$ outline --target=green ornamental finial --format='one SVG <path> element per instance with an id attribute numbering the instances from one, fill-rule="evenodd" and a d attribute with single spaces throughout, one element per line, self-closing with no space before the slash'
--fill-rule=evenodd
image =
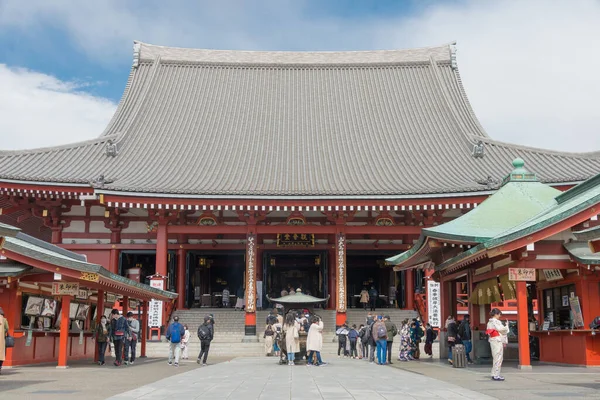
<path id="1" fill-rule="evenodd" d="M 503 184 L 510 182 L 534 182 L 538 181 L 535 174 L 528 172 L 524 167 L 525 163 L 523 159 L 519 158 L 515 158 L 512 162 L 514 168 L 512 172 L 504 179 Z"/>
<path id="2" fill-rule="evenodd" d="M 523 168 L 525 163 L 523 159 L 519 158 L 517 158 L 513 160 L 512 165 L 513 165 L 515 169 L 521 169 Z"/>

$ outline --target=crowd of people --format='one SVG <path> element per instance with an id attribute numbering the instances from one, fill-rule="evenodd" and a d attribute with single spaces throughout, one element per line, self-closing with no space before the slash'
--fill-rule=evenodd
<path id="1" fill-rule="evenodd" d="M 358 328 L 355 324 L 350 327 L 346 323 L 335 332 L 338 338 L 338 357 L 346 357 L 354 359 L 363 359 L 372 363 L 376 363 L 380 365 L 393 364 L 392 359 L 394 338 L 398 337 L 400 344 L 398 356 L 398 361 L 408 361 L 418 359 L 420 355 L 419 344 L 426 335 L 426 350 L 431 357 L 431 344 L 435 339 L 436 335 L 430 325 L 424 330 L 418 319 L 401 321 L 400 330 L 388 315 L 375 315 L 368 313 L 365 324 L 361 324 Z"/>
<path id="2" fill-rule="evenodd" d="M 392 359 L 394 339 L 398 337 L 399 345 L 397 361 L 406 362 L 419 360 L 421 356 L 420 344 L 424 342 L 424 352 L 429 358 L 433 358 L 432 345 L 439 333 L 429 324 L 423 326 L 419 318 L 405 319 L 398 328 L 388 315 L 375 315 L 369 312 L 364 323 L 359 326 L 345 323 L 336 330 L 338 345 L 337 354 L 339 358 L 362 359 L 379 365 L 392 364 Z M 279 356 L 278 342 L 284 343 L 289 365 L 294 365 L 295 354 L 299 352 L 299 333 L 303 331 L 308 332 L 307 343 L 307 355 L 308 365 L 326 365 L 321 360 L 323 323 L 317 316 L 312 316 L 305 310 L 287 314 L 285 322 L 277 309 L 273 309 L 266 320 L 266 328 L 264 333 L 266 354 Z M 501 311 L 493 308 L 486 332 L 492 351 L 493 361 L 492 378 L 499 381 L 505 380 L 500 374 L 503 356 L 503 350 L 507 342 L 508 325 L 500 321 Z M 447 332 L 448 356 L 448 363 L 453 365 L 453 348 L 459 344 L 464 346 L 468 365 L 473 363 L 471 356 L 472 346 L 472 334 L 469 315 L 465 315 L 459 323 L 452 316 L 448 317 L 444 327 Z M 285 340 L 278 340 L 283 332 Z"/>
<path id="3" fill-rule="evenodd" d="M 117 309 L 113 309 L 108 317 L 102 316 L 100 322 L 96 327 L 95 332 L 95 338 L 98 348 L 98 365 L 105 365 L 105 358 L 107 350 L 111 353 L 111 346 L 114 351 L 115 357 L 114 365 L 117 366 L 134 364 L 136 357 L 136 348 L 140 331 L 139 321 L 133 317 L 133 312 L 128 312 L 125 318 Z"/>

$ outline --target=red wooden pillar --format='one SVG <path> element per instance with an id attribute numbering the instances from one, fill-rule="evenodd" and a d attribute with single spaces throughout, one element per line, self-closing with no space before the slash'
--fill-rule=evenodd
<path id="1" fill-rule="evenodd" d="M 415 310 L 415 273 L 414 269 L 410 269 L 405 271 L 406 281 L 406 308 L 410 310 Z"/>
<path id="2" fill-rule="evenodd" d="M 52 227 L 51 230 L 51 243 L 54 244 L 58 244 L 58 245 L 62 244 L 62 226 L 57 226 L 59 227 Z"/>
<path id="3" fill-rule="evenodd" d="M 518 334 L 519 358 L 519 362 L 518 369 L 531 369 L 529 338 L 529 323 L 528 318 L 527 295 L 526 281 L 516 281 L 517 301 Z M 520 264 L 525 264 L 524 262 Z"/>
<path id="4" fill-rule="evenodd" d="M 347 319 L 346 310 L 347 312 L 347 290 L 346 279 L 347 275 L 346 252 L 346 235 L 343 228 L 338 228 L 336 231 L 335 272 L 336 282 L 335 292 L 336 298 L 336 327 L 343 325 Z"/>
<path id="5" fill-rule="evenodd" d="M 70 320 L 69 318 L 71 298 L 70 296 L 62 296 L 61 301 L 61 312 L 62 310 L 61 320 L 59 340 L 58 359 L 58 363 L 57 368 L 67 368 L 68 349 L 69 341 L 69 325 Z"/>
<path id="6" fill-rule="evenodd" d="M 122 310 L 122 314 L 125 318 L 129 310 L 129 298 L 128 296 L 124 296 L 122 300 L 122 305 L 123 303 Z"/>
<path id="7" fill-rule="evenodd" d="M 111 228 L 111 243 L 112 245 L 110 250 L 109 261 L 109 271 L 113 273 L 118 274 L 119 266 L 119 251 L 116 246 L 121 243 L 121 228 L 118 226 Z"/>
<path id="8" fill-rule="evenodd" d="M 445 327 L 445 321 L 449 315 L 452 315 L 451 308 L 450 283 L 442 278 L 440 283 L 441 315 L 441 325 L 440 329 L 445 330 L 444 325 Z"/>
<path id="9" fill-rule="evenodd" d="M 449 302 L 450 310 L 450 315 L 453 315 L 455 320 L 458 321 L 457 308 L 457 282 L 455 281 L 450 281 L 449 283 L 448 281 L 449 291 L 448 289 L 449 294 L 449 298 L 450 304 Z"/>
<path id="10" fill-rule="evenodd" d="M 469 301 L 468 306 L 468 312 L 470 316 L 471 324 L 472 329 L 480 324 L 480 305 L 470 303 Z M 467 292 L 469 300 L 471 295 L 475 289 L 476 284 L 473 281 L 474 274 L 474 270 L 469 270 L 467 274 Z"/>
<path id="11" fill-rule="evenodd" d="M 163 276 L 167 276 L 168 250 L 168 240 L 167 227 L 166 223 L 160 222 L 157 228 L 156 258 L 156 269 L 155 273 Z"/>
<path id="12" fill-rule="evenodd" d="M 181 310 L 185 308 L 185 282 L 186 276 L 185 272 L 186 268 L 186 252 L 182 247 L 178 250 L 177 259 L 177 283 L 176 288 L 179 295 L 177 299 L 177 309 Z"/>
<path id="13" fill-rule="evenodd" d="M 328 249 L 327 256 L 328 258 L 327 263 L 328 285 L 328 292 L 329 298 L 327 306 L 328 309 L 334 309 L 337 307 L 336 300 L 337 302 L 336 291 L 336 281 L 335 250 L 335 246 Z"/>
<path id="14" fill-rule="evenodd" d="M 94 326 L 98 326 L 100 324 L 101 318 L 104 314 L 104 299 L 105 295 L 103 290 L 98 290 L 97 297 L 97 309 L 96 322 L 95 320 L 96 325 Z M 93 342 L 96 343 L 94 354 L 94 362 L 98 362 L 99 358 L 98 346 L 97 345 L 96 341 Z"/>
<path id="15" fill-rule="evenodd" d="M 246 263 L 245 286 L 245 300 L 246 304 L 245 311 L 245 336 L 256 336 L 256 289 L 257 267 L 257 241 L 256 230 L 254 226 L 248 226 L 248 229 L 246 241 Z"/>
<path id="16" fill-rule="evenodd" d="M 140 323 L 141 352 L 140 357 L 146 357 L 146 347 L 148 327 L 148 301 L 144 300 L 141 305 L 142 309 L 142 317 Z"/>
<path id="17" fill-rule="evenodd" d="M 113 245 L 111 249 L 110 249 L 108 270 L 114 274 L 118 274 L 119 260 L 119 251 L 113 243 Z"/>

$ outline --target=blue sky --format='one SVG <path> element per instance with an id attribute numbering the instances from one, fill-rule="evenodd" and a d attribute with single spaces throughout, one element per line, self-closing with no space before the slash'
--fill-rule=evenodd
<path id="1" fill-rule="evenodd" d="M 387 49 L 437 45 L 457 40 L 459 68 L 470 100 L 484 127 L 493 138 L 525 145 L 572 151 L 600 150 L 600 116 L 595 106 L 600 90 L 600 57 L 595 49 L 600 32 L 600 2 L 593 0 L 575 0 L 568 2 L 528 1 L 338 0 L 241 0 L 205 1 L 177 0 L 169 3 L 157 0 L 83 2 L 71 0 L 0 0 L 0 87 L 7 90 L 0 90 L 0 137 L 2 150 L 65 144 L 98 136 L 110 118 L 121 95 L 131 66 L 133 39 L 167 46 L 255 50 L 354 50 Z"/>

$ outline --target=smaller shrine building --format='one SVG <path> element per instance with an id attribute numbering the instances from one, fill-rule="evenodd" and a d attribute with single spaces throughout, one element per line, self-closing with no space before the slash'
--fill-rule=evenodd
<path id="1" fill-rule="evenodd" d="M 68 360 L 91 359 L 98 360 L 98 348 L 94 337 L 95 328 L 103 315 L 109 317 L 113 308 L 119 307 L 124 315 L 132 310 L 140 321 L 141 331 L 139 337 L 141 345 L 141 356 L 145 357 L 150 302 L 157 303 L 161 312 L 164 305 L 166 310 L 171 309 L 177 294 L 155 288 L 112 273 L 99 265 L 86 262 L 86 256 L 69 251 L 22 233 L 19 229 L 5 224 L 0 224 L 0 298 L 9 326 L 9 335 L 15 337 L 15 346 L 6 350 L 5 367 L 30 364 L 52 363 L 56 362 L 59 368 L 67 367 Z"/>
<path id="2" fill-rule="evenodd" d="M 531 368 L 531 353 L 544 362 L 591 366 L 600 366 L 600 339 L 592 322 L 600 315 L 600 264 L 598 215 L 600 211 L 600 174 L 564 192 L 539 182 L 536 175 L 525 170 L 523 160 L 517 158 L 513 163 L 514 169 L 504 180 L 501 188 L 469 213 L 439 226 L 425 229 L 413 248 L 387 260 L 398 268 L 409 269 L 427 264 L 435 269 L 428 286 L 440 291 L 439 301 L 433 303 L 429 300 L 428 321 L 443 330 L 443 322 L 449 315 L 457 316 L 457 285 L 466 283 L 469 294 L 469 312 L 471 316 L 475 357 L 490 358 L 489 344 L 483 334 L 492 303 L 515 299 L 517 304 L 517 321 L 508 338 L 518 341 L 519 368 Z M 446 356 L 445 332 L 441 337 L 441 356 Z M 536 316 L 533 310 L 533 300 L 537 300 L 539 311 Z M 530 342 L 539 349 L 530 350 Z"/>

